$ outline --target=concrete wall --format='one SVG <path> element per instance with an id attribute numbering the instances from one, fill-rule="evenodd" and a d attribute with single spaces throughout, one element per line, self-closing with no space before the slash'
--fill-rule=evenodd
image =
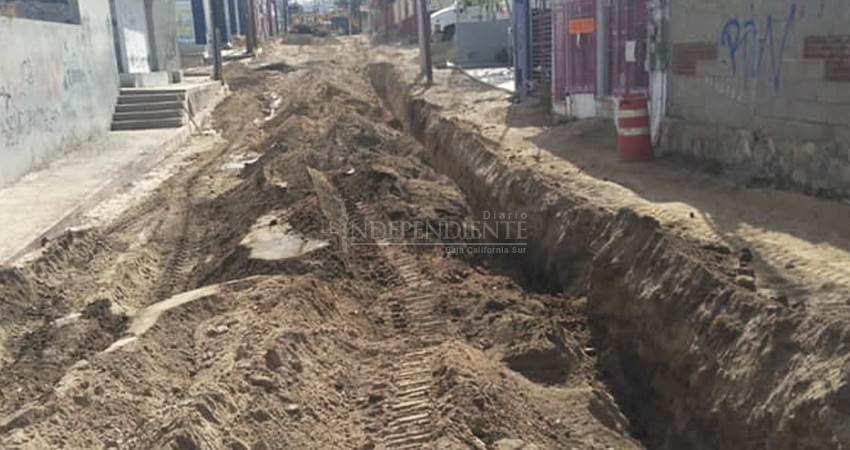
<path id="1" fill-rule="evenodd" d="M 144 0 L 114 0 L 117 27 L 121 51 L 120 58 L 122 71 L 126 73 L 145 73 L 151 71 L 150 62 L 150 49 L 148 39 L 148 22 Z"/>
<path id="2" fill-rule="evenodd" d="M 510 20 L 500 20 L 498 21 L 491 21 L 456 24 L 455 38 L 457 51 L 457 64 L 461 66 L 475 67 L 498 66 L 508 66 L 507 51 L 510 37 L 509 32 Z"/>
<path id="3" fill-rule="evenodd" d="M 850 57 L 850 2 L 844 0 L 718 0 L 677 0 L 670 3 L 669 41 L 670 63 L 668 114 L 671 118 L 663 128 L 662 151 L 731 165 L 777 182 L 813 192 L 850 196 Z"/>
<path id="4" fill-rule="evenodd" d="M 0 17 L 0 40 L 3 44 L 3 60 L 0 66 L 0 186 L 7 185 L 60 152 L 108 130 L 118 92 L 117 67 L 108 0 L 90 0 L 81 3 L 81 25 L 71 25 Z"/>
<path id="5" fill-rule="evenodd" d="M 149 37 L 149 44 L 151 48 L 152 60 L 152 70 L 172 72 L 180 70 L 180 57 L 178 49 L 177 24 L 177 15 L 176 2 L 172 0 L 146 0 L 146 8 L 149 13 L 148 17 L 149 23 L 148 29 L 153 31 Z"/>

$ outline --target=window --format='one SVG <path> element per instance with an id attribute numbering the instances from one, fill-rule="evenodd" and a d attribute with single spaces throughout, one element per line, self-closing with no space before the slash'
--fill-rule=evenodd
<path id="1" fill-rule="evenodd" d="M 79 0 L 0 0 L 0 15 L 9 17 L 72 24 L 80 24 L 80 19 Z"/>

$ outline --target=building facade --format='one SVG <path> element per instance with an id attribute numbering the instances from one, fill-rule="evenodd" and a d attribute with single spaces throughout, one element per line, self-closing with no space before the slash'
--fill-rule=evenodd
<path id="1" fill-rule="evenodd" d="M 753 0 L 743 1 L 717 0 L 710 6 L 695 0 L 675 0 L 670 3 L 668 27 L 670 60 L 665 86 L 667 109 L 661 151 L 737 167 L 762 177 L 811 192 L 850 196 L 850 3 L 843 0 Z"/>
<path id="2" fill-rule="evenodd" d="M 59 16 L 77 18 L 70 21 L 28 16 L 25 10 L 4 9 L 4 15 L 0 17 L 0 40 L 3 44 L 3 61 L 0 68 L 0 186 L 7 185 L 32 170 L 44 164 L 57 154 L 98 135 L 107 133 L 119 90 L 115 40 L 109 1 L 103 0 L 81 1 L 72 12 L 67 10 Z"/>
<path id="3" fill-rule="evenodd" d="M 166 85 L 172 82 L 174 73 L 180 68 L 174 2 L 167 0 L 128 0 L 46 1 L 32 0 L 27 2 L 0 1 L 0 40 L 3 44 L 3 63 L 0 70 L 0 187 L 13 182 L 28 172 L 46 164 L 52 158 L 108 131 L 121 87 Z"/>
<path id="4" fill-rule="evenodd" d="M 515 63 L 519 95 L 550 96 L 554 114 L 580 118 L 615 116 L 619 98 L 636 95 L 647 95 L 650 101 L 651 131 L 659 155 L 672 155 L 727 166 L 752 177 L 814 193 L 850 196 L 850 3 L 842 0 L 719 0 L 709 3 L 698 0 L 558 0 L 550 4 L 543 0 L 514 0 Z M 548 47 L 552 58 L 542 58 L 540 49 Z"/>
<path id="5" fill-rule="evenodd" d="M 110 12 L 114 19 L 114 34 L 121 84 L 126 87 L 145 87 L 166 85 L 172 82 L 175 72 L 180 69 L 180 56 L 177 45 L 177 22 L 175 2 L 167 0 L 109 0 Z"/>

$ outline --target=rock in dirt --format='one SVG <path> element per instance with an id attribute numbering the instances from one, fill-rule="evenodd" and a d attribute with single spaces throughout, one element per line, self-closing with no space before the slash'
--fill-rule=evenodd
<path id="1" fill-rule="evenodd" d="M 272 378 L 268 376 L 261 374 L 254 373 L 249 375 L 248 378 L 249 383 L 255 386 L 263 388 L 270 391 L 278 389 L 278 383 Z"/>
<path id="2" fill-rule="evenodd" d="M 756 291 L 756 286 L 755 279 L 752 277 L 744 275 L 740 275 L 735 277 L 735 283 L 740 286 L 751 291 Z"/>
<path id="3" fill-rule="evenodd" d="M 265 355 L 265 362 L 267 367 L 271 370 L 276 370 L 283 366 L 283 361 L 279 353 L 274 349 L 268 349 Z"/>
<path id="4" fill-rule="evenodd" d="M 301 412 L 301 407 L 299 404 L 293 403 L 289 403 L 291 404 L 287 404 L 284 408 L 284 411 L 291 416 L 296 417 L 300 416 Z"/>
<path id="5" fill-rule="evenodd" d="M 229 327 L 226 325 L 219 325 L 207 331 L 208 336 L 219 336 L 225 334 L 229 331 Z"/>

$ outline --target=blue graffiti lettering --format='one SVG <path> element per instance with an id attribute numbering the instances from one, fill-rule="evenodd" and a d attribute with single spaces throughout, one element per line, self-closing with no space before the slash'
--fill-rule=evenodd
<path id="1" fill-rule="evenodd" d="M 776 42 L 774 19 L 771 14 L 766 17 L 763 36 L 759 37 L 759 23 L 754 19 L 747 20 L 742 23 L 738 18 L 729 19 L 723 27 L 721 35 L 721 45 L 728 49 L 730 64 L 733 75 L 738 74 L 738 58 L 741 57 L 745 83 L 758 78 L 765 60 L 765 54 L 769 52 L 771 73 L 771 77 L 774 89 L 778 91 L 781 85 L 782 73 L 782 62 L 789 39 L 791 29 L 797 18 L 797 5 L 791 5 L 780 42 Z"/>

